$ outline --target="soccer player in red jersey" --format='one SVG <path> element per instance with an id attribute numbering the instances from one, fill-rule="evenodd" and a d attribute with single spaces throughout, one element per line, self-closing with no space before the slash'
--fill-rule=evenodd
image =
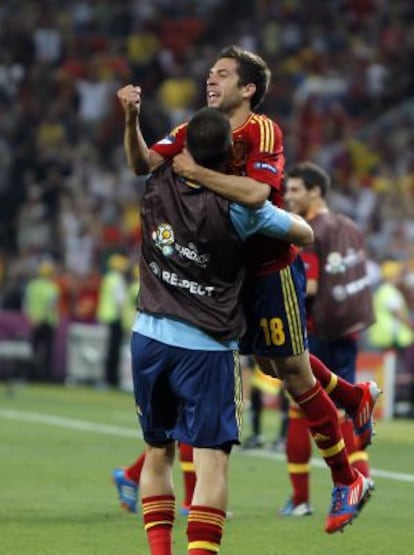
<path id="1" fill-rule="evenodd" d="M 302 250 L 301 255 L 306 267 L 307 279 L 307 323 L 310 352 L 316 355 L 342 378 L 351 383 L 356 382 L 357 334 L 371 325 L 374 320 L 372 294 L 367 273 L 365 248 L 362 234 L 351 220 L 330 210 L 326 199 L 330 186 L 330 178 L 322 168 L 311 162 L 303 162 L 293 166 L 287 173 L 285 200 L 289 209 L 305 218 L 315 231 L 315 242 Z M 293 493 L 279 513 L 283 516 L 303 516 L 311 514 L 309 481 L 310 473 L 311 443 L 305 416 L 295 404 L 291 402 L 286 451 L 289 475 Z M 352 423 L 338 402 L 339 415 L 343 437 L 351 464 L 369 478 L 368 454 L 360 446 L 361 435 L 355 437 Z M 381 392 L 372 381 L 369 386 L 373 397 L 377 398 Z M 335 401 L 335 383 L 333 379 L 331 391 Z"/>
<path id="2" fill-rule="evenodd" d="M 340 530 L 355 518 L 372 492 L 372 484 L 350 465 L 338 422 L 336 408 L 324 390 L 331 382 L 332 374 L 319 360 L 312 357 L 312 370 L 307 345 L 305 310 L 305 271 L 296 247 L 280 240 L 257 237 L 250 239 L 249 248 L 250 287 L 246 305 L 250 328 L 240 344 L 241 352 L 254 355 L 262 370 L 283 380 L 288 392 L 307 417 L 311 433 L 331 471 L 335 493 L 341 485 L 341 499 L 334 495 L 324 529 L 330 534 Z M 202 183 L 211 190 L 234 201 L 256 208 L 268 198 L 279 207 L 283 202 L 282 186 L 284 163 L 282 133 L 278 125 L 266 116 L 255 113 L 266 93 L 270 80 L 270 70 L 260 56 L 233 46 L 223 50 L 210 70 L 206 85 L 207 104 L 223 111 L 229 119 L 233 132 L 233 157 L 229 173 L 220 173 L 197 165 L 185 148 L 185 123 L 149 149 L 139 128 L 139 112 L 141 108 L 141 88 L 130 84 L 118 91 L 118 96 L 125 113 L 124 145 L 129 166 L 138 174 L 148 173 L 168 158 L 174 157 L 174 170 L 189 180 Z M 344 385 L 348 402 L 348 409 L 357 422 L 361 412 L 367 412 L 370 418 L 375 400 L 368 398 L 364 389 L 349 385 Z"/>

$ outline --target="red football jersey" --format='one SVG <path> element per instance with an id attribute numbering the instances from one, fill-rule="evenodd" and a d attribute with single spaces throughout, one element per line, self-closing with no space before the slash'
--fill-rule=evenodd
<path id="1" fill-rule="evenodd" d="M 319 259 L 317 255 L 314 250 L 313 246 L 307 247 L 301 251 L 301 256 L 304 263 L 306 274 L 307 280 L 315 280 L 319 283 L 320 270 L 320 266 Z M 306 297 L 306 314 L 307 328 L 309 332 L 314 333 L 315 331 L 315 324 L 314 319 L 312 313 L 312 305 L 313 297 Z"/>
<path id="2" fill-rule="evenodd" d="M 285 161 L 283 151 L 282 133 L 278 125 L 265 115 L 251 114 L 245 123 L 233 131 L 233 152 L 228 172 L 237 175 L 246 175 L 256 180 L 268 184 L 271 188 L 270 201 L 280 208 L 283 204 L 283 173 Z M 249 249 L 250 265 L 255 274 L 264 275 L 283 268 L 290 264 L 298 252 L 297 248 L 285 241 L 267 237 L 257 234 L 249 239 Z M 164 158 L 170 159 L 183 150 L 185 144 L 186 128 L 187 124 L 185 123 L 176 128 L 168 135 L 150 147 Z"/>

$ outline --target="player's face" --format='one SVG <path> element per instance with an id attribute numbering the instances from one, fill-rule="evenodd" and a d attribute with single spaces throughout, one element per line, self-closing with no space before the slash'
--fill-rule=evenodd
<path id="1" fill-rule="evenodd" d="M 293 213 L 305 216 L 309 211 L 311 202 L 310 193 L 305 186 L 302 179 L 297 177 L 288 177 L 285 186 L 285 200 L 286 208 Z"/>
<path id="2" fill-rule="evenodd" d="M 237 61 L 231 58 L 220 58 L 210 69 L 206 84 L 207 102 L 207 106 L 218 108 L 228 115 L 230 115 L 236 111 L 238 107 L 242 106 L 245 97 L 244 94 L 245 87 L 239 86 L 239 76 L 237 70 L 238 65 Z"/>

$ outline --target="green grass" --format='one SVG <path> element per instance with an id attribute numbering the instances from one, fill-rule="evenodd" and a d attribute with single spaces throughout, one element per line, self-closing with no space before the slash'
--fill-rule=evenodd
<path id="1" fill-rule="evenodd" d="M 143 555 L 148 553 L 139 515 L 130 515 L 120 510 L 109 475 L 114 467 L 132 462 L 143 447 L 135 421 L 132 395 L 118 392 L 100 392 L 85 388 L 72 389 L 56 386 L 26 386 L 19 388 L 11 396 L 4 386 L 0 386 L 0 554 L 8 555 Z M 315 509 L 315 516 L 299 519 L 280 519 L 276 511 L 284 502 L 289 491 L 289 484 L 283 459 L 271 455 L 265 450 L 248 454 L 237 451 L 232 454 L 230 476 L 230 509 L 235 512 L 233 519 L 227 522 L 221 552 L 225 555 L 412 555 L 414 548 L 414 421 L 378 422 L 376 442 L 370 449 L 372 467 L 384 471 L 375 478 L 376 490 L 371 501 L 352 527 L 348 527 L 345 533 L 329 536 L 323 532 L 324 517 L 328 507 L 331 487 L 328 470 L 317 467 L 312 470 L 312 503 Z M 184 555 L 186 551 L 185 519 L 178 517 L 175 532 L 175 554 Z M 265 420 L 266 433 L 269 441 L 275 436 L 278 424 L 276 414 L 268 410 Z M 181 477 L 177 467 L 176 471 L 177 501 L 181 500 Z"/>

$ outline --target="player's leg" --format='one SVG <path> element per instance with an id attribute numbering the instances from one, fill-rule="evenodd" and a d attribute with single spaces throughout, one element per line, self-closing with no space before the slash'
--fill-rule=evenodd
<path id="1" fill-rule="evenodd" d="M 313 510 L 310 504 L 310 462 L 312 451 L 311 438 L 305 416 L 292 401 L 289 410 L 289 421 L 287 431 L 286 453 L 287 467 L 292 488 L 292 492 L 284 506 L 280 510 L 281 516 L 305 516 L 313 514 Z"/>
<path id="2" fill-rule="evenodd" d="M 180 442 L 179 445 L 179 457 L 183 480 L 184 497 L 180 511 L 181 515 L 186 516 L 188 515 L 194 492 L 196 481 L 195 467 L 193 457 L 193 446 Z"/>
<path id="3" fill-rule="evenodd" d="M 197 476 L 197 480 L 192 503 L 188 519 L 187 533 L 188 541 L 188 553 L 192 555 L 205 555 L 218 552 L 224 530 L 228 500 L 228 463 L 230 447 L 226 451 L 222 449 L 194 448 L 194 459 Z"/>
<path id="4" fill-rule="evenodd" d="M 371 490 L 371 485 L 356 471 L 350 466 L 339 424 L 335 405 L 312 374 L 307 347 L 307 340 L 304 302 L 306 293 L 305 288 L 306 279 L 302 261 L 298 257 L 292 265 L 276 274 L 257 279 L 255 286 L 255 301 L 256 321 L 260 323 L 260 327 L 253 343 L 253 351 L 260 367 L 268 373 L 273 373 L 283 380 L 287 390 L 295 402 L 306 416 L 310 431 L 321 453 L 330 469 L 335 486 L 333 494 L 335 498 L 332 503 L 325 530 L 331 532 L 340 530 L 356 516 L 363 502 Z M 332 511 L 338 507 L 338 496 L 343 495 L 345 490 L 345 500 L 352 500 L 346 504 L 342 503 L 340 513 Z"/>
<path id="5" fill-rule="evenodd" d="M 370 381 L 356 384 L 350 382 L 337 375 L 333 372 L 324 364 L 320 358 L 311 353 L 310 358 L 312 371 L 321 384 L 333 400 L 343 406 L 347 413 L 352 419 L 355 432 L 357 436 L 356 440 L 359 449 L 365 449 L 372 441 L 372 437 L 374 433 L 373 422 L 373 414 L 375 406 L 382 392 L 378 386 L 374 381 Z"/>
<path id="6" fill-rule="evenodd" d="M 331 390 L 331 395 L 338 409 L 341 429 L 348 455 L 351 465 L 362 473 L 366 478 L 370 476 L 368 457 L 366 450 L 362 449 L 360 445 L 360 436 L 354 434 L 354 421 L 344 413 L 344 409 L 349 408 L 350 404 L 346 407 L 341 403 L 342 394 L 338 392 L 338 388 L 347 390 L 351 388 L 360 393 L 359 399 L 356 406 L 360 406 L 360 401 L 362 397 L 362 391 L 358 387 L 353 387 L 356 381 L 356 369 L 358 350 L 358 343 L 356 338 L 352 336 L 342 337 L 332 340 L 323 339 L 312 333 L 309 336 L 309 344 L 311 352 L 323 363 L 333 370 L 334 374 L 331 380 L 331 384 L 340 383 L 338 387 L 333 386 Z M 353 393 L 349 393 L 350 398 Z"/>
<path id="7" fill-rule="evenodd" d="M 129 512 L 133 513 L 137 512 L 137 503 L 140 478 L 145 458 L 145 450 L 129 467 L 119 467 L 114 470 L 112 474 L 112 480 L 117 489 L 119 501 L 122 507 Z"/>
<path id="8" fill-rule="evenodd" d="M 188 541 L 188 553 L 192 555 L 210 555 L 219 551 L 225 524 L 228 495 L 227 470 L 229 455 L 233 444 L 240 443 L 242 410 L 242 396 L 239 357 L 237 351 L 188 351 L 186 355 L 181 353 L 181 366 L 177 365 L 171 378 L 176 385 L 175 393 L 183 403 L 177 424 L 172 433 L 178 441 L 194 446 L 194 460 L 197 477 L 193 498 L 188 517 L 187 533 Z"/>
<path id="9" fill-rule="evenodd" d="M 279 430 L 277 435 L 275 439 L 271 445 L 271 450 L 275 452 L 282 453 L 286 453 L 286 448 L 288 432 L 289 420 L 289 398 L 282 383 L 279 392 L 279 405 L 278 409 L 280 418 Z"/>
<path id="10" fill-rule="evenodd" d="M 178 402 L 170 387 L 169 372 L 171 365 L 171 352 L 173 348 L 134 332 L 131 341 L 132 366 L 135 401 L 140 422 L 147 449 L 140 479 L 141 505 L 143 520 L 151 555 L 172 555 L 172 531 L 175 515 L 175 500 L 172 477 L 172 468 L 175 450 L 175 444 L 168 431 L 176 424 L 178 409 Z"/>
<path id="11" fill-rule="evenodd" d="M 243 388 L 243 394 L 244 404 L 248 417 L 250 428 L 247 438 L 243 442 L 242 447 L 247 449 L 263 447 L 262 426 L 263 400 L 261 391 L 254 383 L 253 379 L 256 367 L 253 357 L 247 356 L 240 356 L 241 365 L 241 369 Z"/>
<path id="12" fill-rule="evenodd" d="M 172 531 L 175 515 L 175 500 L 173 484 L 172 469 L 174 460 L 175 442 L 171 442 L 162 446 L 148 445 L 140 479 L 142 513 L 151 555 L 172 555 Z"/>

